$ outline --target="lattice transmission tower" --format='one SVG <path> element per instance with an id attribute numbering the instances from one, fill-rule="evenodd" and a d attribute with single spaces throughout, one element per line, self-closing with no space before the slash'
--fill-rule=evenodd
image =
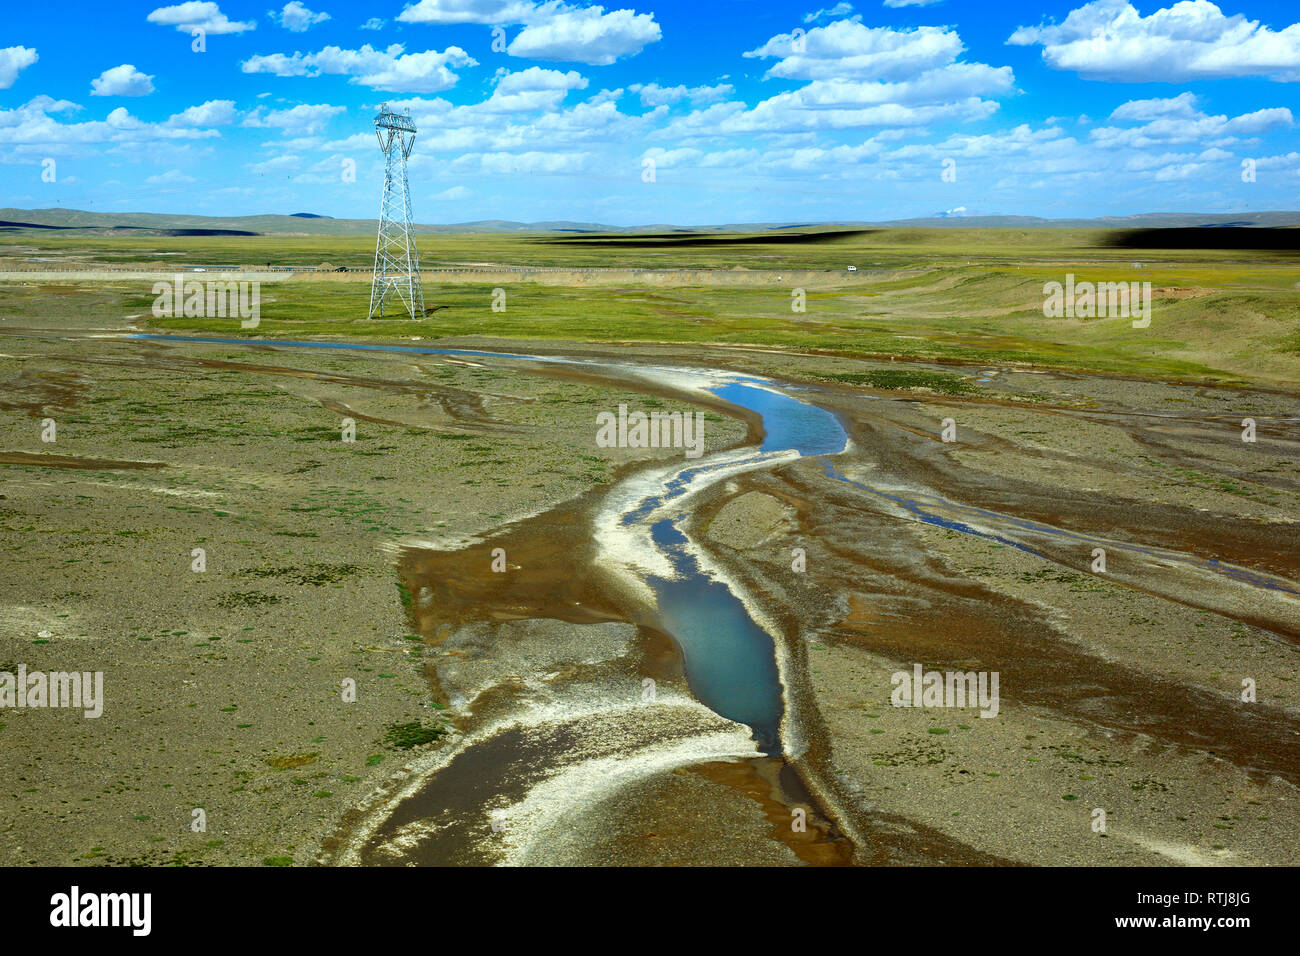
<path id="1" fill-rule="evenodd" d="M 380 148 L 385 157 L 385 169 L 369 316 L 383 316 L 386 302 L 395 295 L 413 318 L 424 317 L 425 309 L 415 237 L 412 230 L 412 214 L 407 173 L 407 161 L 417 132 L 408 110 L 399 115 L 383 103 L 374 121 Z"/>

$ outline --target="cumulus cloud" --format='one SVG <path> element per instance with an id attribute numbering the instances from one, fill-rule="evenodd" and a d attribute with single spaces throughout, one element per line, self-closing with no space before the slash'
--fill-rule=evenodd
<path id="1" fill-rule="evenodd" d="M 785 79 L 902 79 L 922 71 L 954 62 L 964 47 L 958 34 L 949 27 L 921 27 L 910 30 L 896 30 L 886 27 L 868 27 L 857 21 L 840 21 L 807 31 L 806 35 L 782 34 L 772 37 L 762 46 L 743 55 L 752 58 L 779 58 L 765 75 Z"/>
<path id="2" fill-rule="evenodd" d="M 237 117 L 234 102 L 230 100 L 210 100 L 169 117 L 168 124 L 172 126 L 205 127 L 228 125 L 234 122 Z"/>
<path id="3" fill-rule="evenodd" d="M 522 112 L 554 109 L 560 104 L 570 90 L 585 89 L 589 81 L 575 71 L 564 72 L 536 67 L 531 67 L 521 71 L 506 73 L 499 76 L 494 93 L 482 106 L 485 110 L 504 112 Z"/>
<path id="4" fill-rule="evenodd" d="M 360 29 L 365 30 L 377 31 L 383 29 L 387 22 L 386 19 L 375 17 L 370 18 L 360 26 Z"/>
<path id="5" fill-rule="evenodd" d="M 405 53 L 402 44 L 393 44 L 384 50 L 377 50 L 366 44 L 356 51 L 329 45 L 317 53 L 254 55 L 240 65 L 244 73 L 266 73 L 278 76 L 314 76 L 322 74 L 349 75 L 351 82 L 375 89 L 399 92 L 436 92 L 449 89 L 459 81 L 454 69 L 478 64 L 461 48 L 453 46 L 440 53 L 432 50 L 416 53 Z"/>
<path id="6" fill-rule="evenodd" d="M 769 77 L 810 81 L 801 88 L 772 96 L 749 111 L 725 104 L 696 118 L 701 124 L 716 123 L 721 131 L 761 131 L 779 133 L 871 127 L 915 127 L 942 120 L 967 120 L 987 117 L 999 108 L 995 101 L 981 97 L 1007 94 L 1014 89 L 1014 76 L 1010 68 L 958 61 L 964 46 L 957 33 L 948 27 L 923 27 L 907 30 L 866 26 L 857 21 L 843 20 L 809 30 L 805 35 L 779 34 L 744 56 L 778 60 L 765 74 Z M 678 127 L 684 131 L 691 121 Z"/>
<path id="7" fill-rule="evenodd" d="M 1148 150 L 1162 145 L 1206 141 L 1213 145 L 1230 143 L 1242 137 L 1254 137 L 1278 128 L 1290 128 L 1293 124 L 1292 112 L 1286 108 L 1267 108 L 1230 118 L 1225 115 L 1207 115 L 1194 108 L 1194 99 L 1186 101 L 1182 96 L 1167 100 L 1130 101 L 1112 112 L 1112 119 L 1145 121 L 1139 126 L 1125 127 L 1107 126 L 1091 131 L 1092 142 L 1107 148 L 1125 147 Z"/>
<path id="8" fill-rule="evenodd" d="M 241 22 L 229 20 L 216 3 L 209 0 L 189 0 L 181 4 L 157 8 L 146 17 L 147 21 L 162 26 L 174 26 L 177 30 L 188 33 L 198 29 L 212 35 L 227 34 L 239 34 L 256 28 L 256 21 Z"/>
<path id="9" fill-rule="evenodd" d="M 91 96 L 113 96 L 134 97 L 148 95 L 154 91 L 152 80 L 153 76 L 142 73 L 130 64 L 123 64 L 119 66 L 104 70 L 98 78 L 91 80 Z"/>
<path id="10" fill-rule="evenodd" d="M 1015 45 L 1041 45 L 1044 62 L 1054 69 L 1073 71 L 1086 78 L 1130 82 L 1185 82 L 1189 80 L 1246 76 L 1267 76 L 1280 81 L 1300 81 L 1300 22 L 1276 31 L 1239 13 L 1228 17 L 1210 0 L 1184 0 L 1143 17 L 1128 0 L 1096 0 L 1070 12 L 1062 23 L 1018 28 L 1006 42 Z"/>
<path id="11" fill-rule="evenodd" d="M 304 32 L 314 25 L 331 19 L 330 14 L 323 12 L 318 13 L 311 10 L 298 0 L 291 0 L 282 9 L 277 16 L 273 11 L 270 16 L 286 29 L 292 32 Z"/>
<path id="12" fill-rule="evenodd" d="M 661 29 L 652 14 L 638 14 L 631 10 L 619 10 L 605 13 L 603 7 L 597 6 L 554 13 L 538 23 L 529 24 L 509 44 L 507 51 L 510 55 L 548 60 L 580 62 L 593 65 L 608 65 L 623 57 L 637 54 L 647 45 L 658 41 L 661 37 Z"/>
<path id="13" fill-rule="evenodd" d="M 301 104 L 294 107 L 281 110 L 267 111 L 259 107 L 246 117 L 242 125 L 249 127 L 281 129 L 285 134 L 301 135 L 318 133 L 331 118 L 345 111 L 346 107 L 323 104 Z"/>
<path id="14" fill-rule="evenodd" d="M 1176 97 L 1170 98 L 1159 98 L 1129 101 L 1116 108 L 1110 115 L 1112 121 L 1147 121 L 1163 117 L 1175 117 L 1191 119 L 1201 114 L 1197 107 L 1197 96 L 1190 92 L 1185 92 Z"/>
<path id="15" fill-rule="evenodd" d="M 401 22 L 437 24 L 461 24 L 468 23 L 489 25 L 519 23 L 525 22 L 534 12 L 538 5 L 527 0 L 420 0 L 415 4 L 406 6 L 398 18 Z"/>
<path id="16" fill-rule="evenodd" d="M 46 114 L 62 112 L 72 112 L 79 111 L 83 108 L 74 102 L 66 100 L 57 100 L 43 94 L 35 97 L 19 109 L 25 110 L 38 111 Z"/>
<path id="17" fill-rule="evenodd" d="M 70 123 L 59 120 L 53 114 L 76 112 L 82 109 L 76 103 L 40 96 L 15 109 L 0 109 L 0 148 L 10 157 L 80 154 L 102 155 L 106 147 L 148 147 L 152 149 L 171 141 L 203 139 L 220 136 L 217 130 L 175 126 L 170 123 L 148 123 L 140 120 L 121 107 L 112 110 L 104 119 Z"/>
<path id="18" fill-rule="evenodd" d="M 625 56 L 632 56 L 661 38 L 661 30 L 652 13 L 641 14 L 629 9 L 606 11 L 603 6 L 577 7 L 559 0 L 537 3 L 526 0 L 422 0 L 404 9 L 397 19 L 407 23 L 509 25 L 520 24 L 524 27 L 508 45 L 506 52 L 512 56 L 595 65 L 608 65 Z"/>
<path id="19" fill-rule="evenodd" d="M 510 161 L 504 158 L 539 151 L 539 145 L 569 157 L 563 162 L 572 164 L 593 149 L 618 150 L 643 139 L 657 118 L 653 113 L 635 117 L 619 112 L 615 100 L 594 96 L 567 107 L 557 101 L 569 90 L 580 89 L 586 81 L 576 73 L 532 68 L 498 77 L 497 90 L 484 102 L 456 107 L 443 98 L 411 98 L 389 102 L 394 109 L 409 109 L 421 133 L 414 164 L 435 155 L 453 155 L 471 171 L 497 171 Z M 555 172 L 530 158 L 526 168 Z M 501 122 L 507 106 L 510 110 L 509 122 Z M 480 161 L 482 156 L 492 156 L 485 167 Z"/>
<path id="20" fill-rule="evenodd" d="M 14 46 L 0 49 L 0 89 L 7 89 L 11 87 L 22 70 L 38 61 L 38 55 L 35 49 L 22 46 Z"/>

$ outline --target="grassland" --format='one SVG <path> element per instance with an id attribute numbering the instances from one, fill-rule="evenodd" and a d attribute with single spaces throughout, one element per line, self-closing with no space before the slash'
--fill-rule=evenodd
<path id="1" fill-rule="evenodd" d="M 1260 381 L 1283 386 L 1300 378 L 1300 256 L 1284 251 L 1149 250 L 1142 253 L 1112 247 L 1104 230 L 908 230 L 857 231 L 793 243 L 788 236 L 701 237 L 428 236 L 420 239 L 424 267 L 484 271 L 426 272 L 426 319 L 368 321 L 368 273 L 306 273 L 262 285 L 262 323 L 252 332 L 225 318 L 150 318 L 150 283 L 105 275 L 93 284 L 156 329 L 176 332 L 279 337 L 339 337 L 369 339 L 478 337 L 603 342 L 713 343 L 835 354 L 976 364 L 1017 364 L 1142 376 Z M 198 265 L 321 265 L 365 269 L 372 259 L 370 240 L 350 237 L 85 238 L 28 234 L 0 237 L 0 268 L 36 267 L 32 259 L 58 260 L 61 267 L 130 267 L 154 271 Z M 1043 317 L 1043 285 L 1071 273 L 1081 282 L 1151 282 L 1154 314 L 1150 328 L 1134 330 L 1127 318 L 1076 319 Z M 24 313 L 56 306 L 61 282 L 28 283 Z M 806 312 L 792 311 L 794 288 L 806 289 Z M 491 310 L 496 288 L 506 291 L 506 311 Z"/>

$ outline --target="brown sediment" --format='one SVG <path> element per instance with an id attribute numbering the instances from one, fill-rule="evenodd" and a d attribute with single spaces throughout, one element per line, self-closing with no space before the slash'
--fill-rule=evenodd
<path id="1" fill-rule="evenodd" d="M 88 385 L 84 377 L 76 373 L 46 370 L 25 370 L 14 379 L 4 383 L 4 397 L 0 397 L 0 410 L 23 410 L 35 417 L 43 415 L 69 411 L 77 406 L 85 395 Z"/>
<path id="2" fill-rule="evenodd" d="M 743 761 L 716 761 L 692 766 L 687 769 L 715 782 L 723 784 L 760 803 L 771 825 L 769 837 L 786 845 L 806 864 L 817 866 L 847 866 L 853 863 L 854 847 L 820 811 L 815 801 L 789 763 L 779 757 L 761 757 Z M 807 820 L 797 826 L 792 812 L 802 808 Z"/>
<path id="3" fill-rule="evenodd" d="M 50 454 L 40 454 L 24 452 L 0 451 L 0 464 L 29 465 L 58 468 L 89 470 L 146 470 L 163 469 L 169 467 L 165 462 L 128 461 Z"/>
<path id="4" fill-rule="evenodd" d="M 578 500 L 518 523 L 462 548 L 447 550 L 418 547 L 403 548 L 398 563 L 398 575 L 411 598 L 410 614 L 418 632 L 434 640 L 459 624 L 484 620 L 509 620 L 544 617 L 578 623 L 620 620 L 620 612 L 591 570 L 590 507 L 597 494 L 591 493 Z M 496 572 L 492 568 L 504 560 L 505 570 Z M 504 558 L 498 558 L 497 549 L 504 551 Z"/>

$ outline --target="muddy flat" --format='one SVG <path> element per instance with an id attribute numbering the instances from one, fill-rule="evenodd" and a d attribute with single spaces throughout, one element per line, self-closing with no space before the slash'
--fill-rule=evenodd
<path id="1" fill-rule="evenodd" d="M 0 327 L 0 518 L 4 527 L 0 670 L 103 672 L 105 711 L 95 720 L 67 710 L 7 708 L 0 714 L 0 853 L 9 864 L 1022 864 L 1295 864 L 1300 770 L 1300 548 L 1300 397 L 1278 386 L 1042 369 L 1021 364 L 906 362 L 751 348 L 486 339 L 282 340 L 152 333 L 112 300 Z M 703 417 L 698 458 L 677 447 L 602 447 L 596 417 L 621 407 Z M 997 675 L 995 702 L 897 707 L 898 674 Z"/>

